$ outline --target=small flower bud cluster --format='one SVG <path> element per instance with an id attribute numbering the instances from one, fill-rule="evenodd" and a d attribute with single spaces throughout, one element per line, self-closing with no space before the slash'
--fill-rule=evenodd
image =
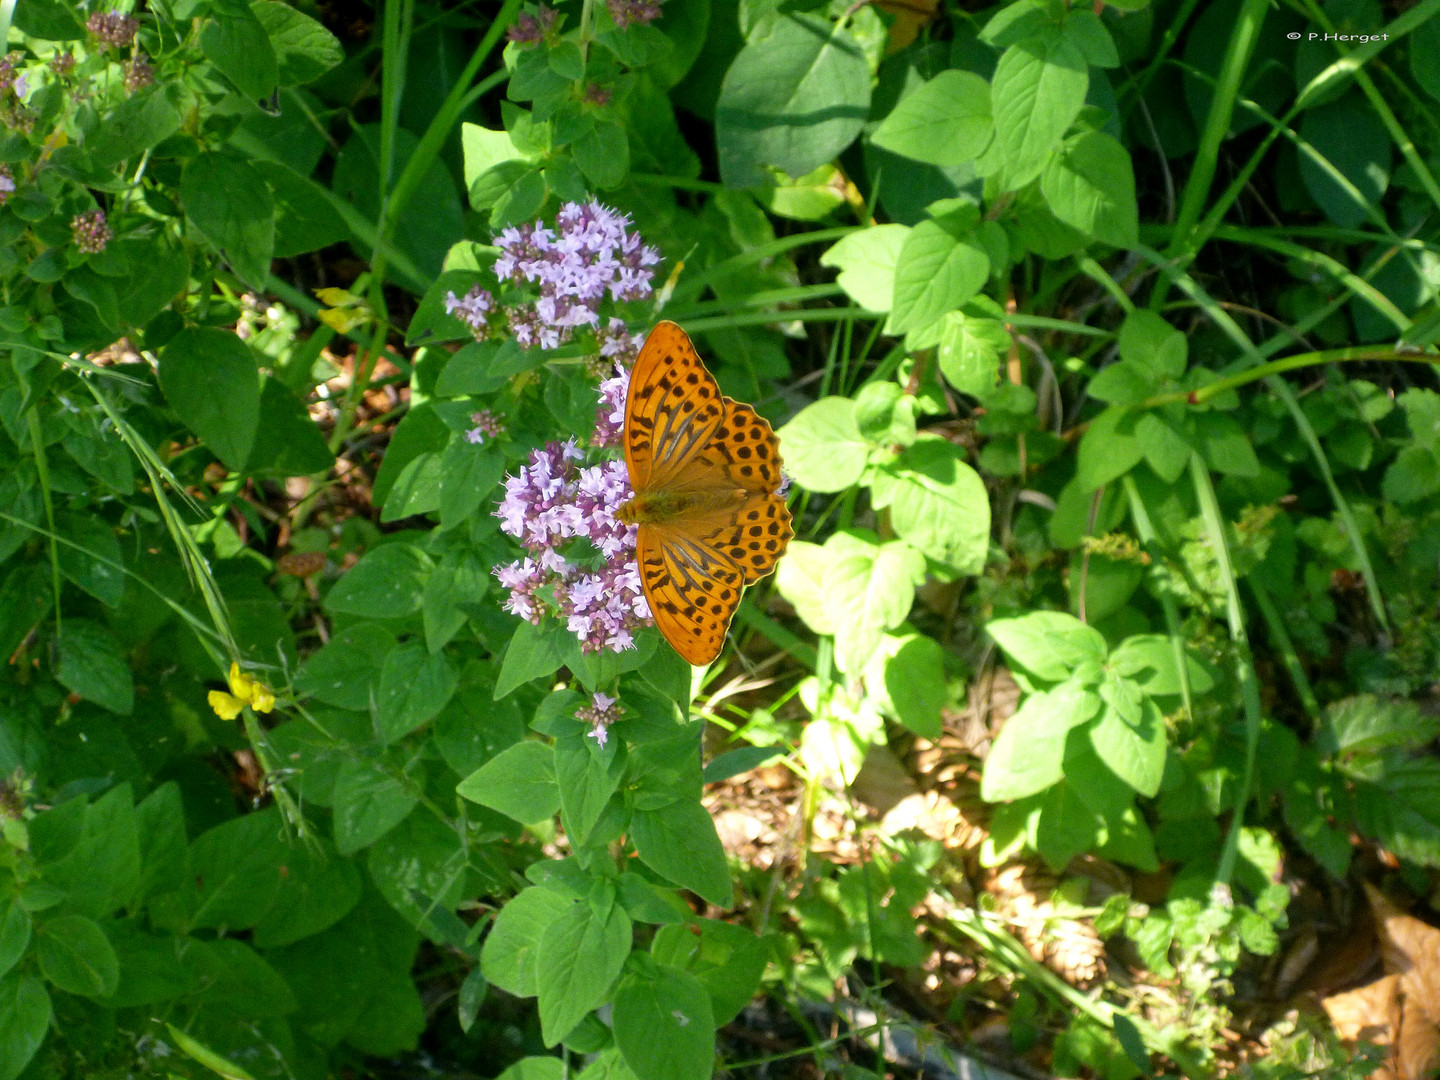
<path id="1" fill-rule="evenodd" d="M 518 284 L 538 285 L 539 297 L 531 304 L 517 304 L 505 310 L 512 335 L 523 346 L 553 349 L 570 341 L 577 328 L 600 329 L 599 303 L 607 296 L 617 302 L 651 297 L 653 268 L 659 261 L 659 252 L 645 245 L 638 233 L 629 231 L 630 218 L 593 201 L 587 204 L 567 203 L 558 211 L 555 229 L 529 224 L 505 229 L 496 240 L 502 251 L 493 268 L 499 278 Z"/>
<path id="2" fill-rule="evenodd" d="M 97 13 L 90 14 L 86 24 L 86 28 L 91 37 L 105 47 L 127 48 L 134 42 L 139 29 L 139 20 L 132 16 L 117 12 Z"/>
<path id="3" fill-rule="evenodd" d="M 661 15 L 661 0 L 611 0 L 606 0 L 606 6 L 617 28 L 623 30 L 634 24 L 647 25 Z"/>
<path id="4" fill-rule="evenodd" d="M 633 647 L 633 630 L 652 621 L 642 588 L 635 559 L 635 528 L 620 521 L 615 514 L 632 495 L 624 463 L 614 460 L 580 469 L 582 454 L 573 439 L 563 444 L 553 443 L 532 453 L 528 465 L 505 480 L 505 496 L 496 512 L 503 531 L 521 541 L 529 556 L 495 571 L 496 577 L 509 592 L 504 608 L 537 625 L 550 610 L 541 590 L 553 595 L 555 612 L 567 619 L 567 628 L 579 638 L 584 652 L 619 651 Z M 601 567 L 595 571 L 572 560 L 577 540 L 587 540 L 600 555 Z"/>
<path id="5" fill-rule="evenodd" d="M 11 172 L 8 166 L 0 164 L 0 206 L 3 206 L 10 196 L 17 188 Z"/>
<path id="6" fill-rule="evenodd" d="M 49 62 L 49 67 L 54 74 L 62 78 L 68 76 L 75 66 L 76 60 L 72 51 L 57 53 Z"/>
<path id="7" fill-rule="evenodd" d="M 74 242 L 80 251 L 87 254 L 94 254 L 103 251 L 114 234 L 106 222 L 106 216 L 102 210 L 96 209 L 76 216 L 72 221 L 71 225 Z"/>
<path id="8" fill-rule="evenodd" d="M 536 44 L 548 38 L 555 30 L 558 13 L 542 2 L 535 13 L 521 12 L 507 32 L 508 40 L 517 44 L 530 45 Z"/>
<path id="9" fill-rule="evenodd" d="M 488 409 L 482 409 L 472 414 L 470 419 L 475 426 L 465 432 L 465 436 L 468 442 L 478 445 L 483 443 L 487 438 L 493 439 L 506 432 L 506 426 L 503 421 Z"/>
<path id="10" fill-rule="evenodd" d="M 123 65 L 124 77 L 124 85 L 127 92 L 133 93 L 145 87 L 152 85 L 154 81 L 154 70 L 147 56 L 142 53 L 137 53 L 131 61 Z"/>
<path id="11" fill-rule="evenodd" d="M 7 54 L 0 58 L 0 95 L 8 95 L 15 90 L 17 79 L 14 54 Z"/>
<path id="12" fill-rule="evenodd" d="M 604 748 L 608 740 L 608 727 L 622 717 L 622 711 L 616 707 L 618 700 L 600 692 L 594 692 L 590 705 L 583 705 L 577 708 L 575 714 L 578 720 L 591 725 L 592 729 L 587 736 L 595 738 L 599 747 Z"/>

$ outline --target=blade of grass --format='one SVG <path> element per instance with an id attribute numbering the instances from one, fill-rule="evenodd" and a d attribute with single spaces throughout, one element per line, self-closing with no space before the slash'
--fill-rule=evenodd
<path id="1" fill-rule="evenodd" d="M 1221 513 L 1209 473 L 1197 454 L 1191 453 L 1189 470 L 1209 543 L 1217 561 L 1221 586 L 1225 593 L 1227 622 L 1232 645 L 1235 651 L 1235 675 L 1240 689 L 1245 718 L 1245 764 L 1236 793 L 1233 815 L 1217 869 L 1217 882 L 1228 884 L 1233 875 L 1245 810 L 1252 792 L 1261 721 L 1261 708 L 1258 677 L 1255 672 L 1236 577 L 1230 555 L 1229 528 Z"/>
<path id="2" fill-rule="evenodd" d="M 1169 590 L 1158 590 L 1168 635 L 1179 676 L 1182 700 L 1187 716 L 1194 716 L 1191 687 L 1188 675 L 1188 667 L 1185 640 L 1177 607 Z M 1150 556 L 1153 566 L 1159 566 L 1166 555 L 1159 549 L 1159 538 L 1142 497 L 1132 476 L 1128 473 L 1121 479 L 1141 546 Z"/>
<path id="3" fill-rule="evenodd" d="M 49 538 L 48 550 L 51 567 L 51 578 L 56 628 L 57 635 L 61 632 L 62 626 L 60 569 L 56 544 L 56 527 L 47 457 L 38 409 L 32 405 L 27 414 L 28 430 L 35 458 L 37 472 L 39 479 Z"/>

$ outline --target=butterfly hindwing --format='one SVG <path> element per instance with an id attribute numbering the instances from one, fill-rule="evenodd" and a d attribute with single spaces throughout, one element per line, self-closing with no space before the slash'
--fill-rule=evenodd
<path id="1" fill-rule="evenodd" d="M 661 526 L 641 525 L 637 539 L 637 554 L 644 591 L 654 619 L 664 637 L 688 663 L 699 666 L 712 662 L 721 651 L 728 628 L 739 603 L 744 583 L 743 571 L 710 545 L 691 539 L 679 531 Z"/>

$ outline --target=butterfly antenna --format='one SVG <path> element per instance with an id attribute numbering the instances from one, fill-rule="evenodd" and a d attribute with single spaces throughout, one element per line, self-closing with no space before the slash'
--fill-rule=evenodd
<path id="1" fill-rule="evenodd" d="M 680 260 L 678 260 L 661 288 L 656 295 L 655 311 L 658 315 L 668 303 L 673 293 L 686 262 L 698 247 L 698 243 L 693 245 Z"/>

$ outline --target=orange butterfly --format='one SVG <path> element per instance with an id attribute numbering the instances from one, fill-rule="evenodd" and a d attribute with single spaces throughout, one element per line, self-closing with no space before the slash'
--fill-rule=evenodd
<path id="1" fill-rule="evenodd" d="M 780 494 L 781 468 L 778 441 L 769 424 L 747 405 L 725 397 L 699 357 L 688 335 L 675 323 L 663 320 L 651 331 L 630 375 L 623 434 L 627 473 L 635 496 L 618 510 L 620 520 L 638 526 L 637 559 L 644 593 L 659 630 L 674 648 L 691 665 L 706 665 L 718 657 L 744 587 L 772 572 L 793 534 L 790 514 Z"/>

